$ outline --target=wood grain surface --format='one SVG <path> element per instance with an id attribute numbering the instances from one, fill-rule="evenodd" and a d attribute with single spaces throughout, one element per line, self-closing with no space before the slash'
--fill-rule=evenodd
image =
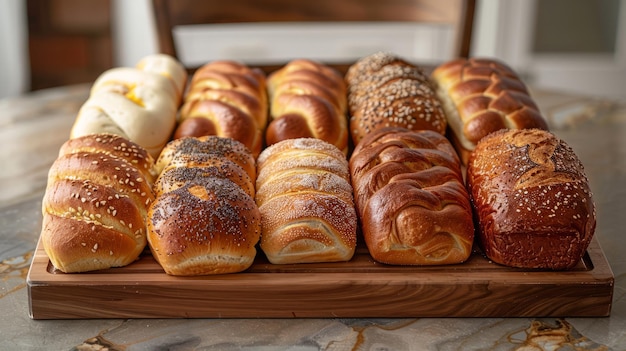
<path id="1" fill-rule="evenodd" d="M 176 277 L 166 275 L 147 250 L 136 263 L 126 267 L 81 274 L 65 274 L 54 269 L 41 245 L 37 247 L 27 279 L 31 319 L 132 318 L 277 318 L 310 317 L 330 318 L 369 317 L 569 317 L 608 316 L 611 310 L 614 276 L 598 243 L 594 238 L 582 262 L 570 271 L 533 271 L 510 268 L 491 263 L 477 250 L 463 265 L 416 267 L 383 265 L 373 261 L 364 247 L 360 247 L 350 262 L 283 265 L 271 265 L 261 253 L 251 268 L 242 273 L 195 277 Z"/>

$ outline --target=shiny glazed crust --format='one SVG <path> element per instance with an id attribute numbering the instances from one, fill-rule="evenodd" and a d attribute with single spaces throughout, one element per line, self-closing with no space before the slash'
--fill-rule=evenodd
<path id="1" fill-rule="evenodd" d="M 424 130 L 433 130 L 441 134 L 446 132 L 447 120 L 440 102 L 435 93 L 430 79 L 421 69 L 390 53 L 379 52 L 360 59 L 349 68 L 345 78 L 348 88 L 348 103 L 350 115 L 350 131 L 353 142 L 356 146 L 364 136 L 381 128 L 390 127 L 400 127 L 415 131 Z"/>
<path id="2" fill-rule="evenodd" d="M 460 162 L 452 146 L 445 137 L 431 130 L 416 132 L 401 128 L 382 128 L 366 136 L 356 147 L 349 162 L 357 208 L 360 216 L 364 239 L 373 258 L 382 263 L 401 265 L 437 265 L 461 263 L 469 258 L 473 246 L 474 230 L 469 196 L 463 182 Z"/>
<path id="3" fill-rule="evenodd" d="M 492 59 L 473 59 L 458 59 L 442 64 L 433 71 L 432 77 L 436 87 L 437 94 L 442 103 L 447 116 L 454 144 L 462 158 L 464 164 L 478 141 L 490 133 L 502 129 L 512 129 L 535 128 L 548 130 L 548 126 L 530 95 L 524 83 L 510 67 L 503 63 Z"/>
<path id="4" fill-rule="evenodd" d="M 480 243 L 486 255 L 495 262 L 514 267 L 561 270 L 573 267 L 580 261 L 594 233 L 596 224 L 595 208 L 588 182 L 582 164 L 573 151 L 566 143 L 547 131 L 536 129 L 522 130 L 501 130 L 482 139 L 470 156 L 467 175 L 468 185 L 476 215 Z"/>
<path id="5" fill-rule="evenodd" d="M 67 141 L 61 148 L 59 156 L 50 168 L 46 190 L 42 203 L 43 223 L 41 236 L 44 249 L 55 267 L 64 272 L 83 272 L 123 266 L 136 260 L 146 245 L 145 220 L 148 205 L 153 201 L 150 178 L 154 173 L 152 169 L 153 161 L 147 152 L 135 144 L 118 136 L 106 135 L 91 135 Z"/>
<path id="6" fill-rule="evenodd" d="M 348 137 L 346 107 L 346 88 L 342 76 L 332 68 L 311 60 L 299 59 L 292 61 L 268 77 L 268 88 L 271 105 L 270 115 L 271 120 L 266 132 L 266 145 L 272 145 L 283 140 L 301 138 L 317 138 L 325 141 L 335 146 L 347 154 L 348 150 Z"/>
<path id="7" fill-rule="evenodd" d="M 180 120 L 174 135 L 174 140 L 187 136 L 197 137 L 211 135 L 232 138 L 244 144 L 252 153 L 254 157 L 258 156 L 263 146 L 263 134 L 267 124 L 268 110 L 268 104 L 266 88 L 266 78 L 263 72 L 258 69 L 254 69 L 236 61 L 218 60 L 206 64 L 197 70 L 193 75 L 185 101 L 180 111 Z"/>

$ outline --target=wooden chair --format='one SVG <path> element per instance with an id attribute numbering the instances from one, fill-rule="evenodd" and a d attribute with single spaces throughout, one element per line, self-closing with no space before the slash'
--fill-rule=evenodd
<path id="1" fill-rule="evenodd" d="M 274 23 L 298 23 L 302 24 L 323 23 L 399 23 L 408 24 L 423 23 L 450 26 L 454 32 L 450 58 L 469 56 L 475 4 L 475 0 L 317 0 L 313 1 L 289 0 L 153 0 L 153 5 L 160 51 L 178 58 L 192 70 L 202 62 L 187 64 L 181 59 L 179 47 L 176 42 L 175 30 L 185 25 L 228 24 L 236 23 L 245 24 L 269 22 Z M 272 70 L 277 66 L 265 65 L 266 70 Z M 202 45 L 211 46 L 212 42 L 202 42 Z M 206 62 L 216 58 L 207 57 Z M 249 64 L 257 64 L 257 62 L 245 62 Z M 337 65 L 340 69 L 342 65 L 340 61 Z M 349 62 L 343 62 L 345 67 Z M 280 65 L 281 61 L 274 64 Z"/>

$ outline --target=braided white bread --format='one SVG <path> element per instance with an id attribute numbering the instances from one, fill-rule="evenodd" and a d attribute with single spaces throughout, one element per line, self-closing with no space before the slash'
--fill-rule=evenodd
<path id="1" fill-rule="evenodd" d="M 91 88 L 90 96 L 80 109 L 70 134 L 70 139 L 90 134 L 109 133 L 121 136 L 138 144 L 147 150 L 153 157 L 157 157 L 164 145 L 168 142 L 175 127 L 177 110 L 180 104 L 187 77 L 184 67 L 173 58 L 161 54 L 144 57 L 135 68 L 125 67 L 113 68 L 100 75 Z"/>

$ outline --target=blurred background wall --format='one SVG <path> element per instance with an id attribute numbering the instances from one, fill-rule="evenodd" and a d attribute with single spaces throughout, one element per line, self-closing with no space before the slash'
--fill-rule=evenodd
<path id="1" fill-rule="evenodd" d="M 538 86 L 626 100 L 626 0 L 477 0 L 472 55 L 500 58 L 512 66 L 530 83 Z M 158 51 L 150 0 L 0 0 L 0 97 L 18 94 L 22 92 L 61 85 L 92 82 L 103 70 L 114 66 L 132 66 L 143 56 Z M 216 52 L 229 52 L 242 55 L 255 48 L 236 47 L 236 38 L 221 34 L 212 36 L 210 44 L 202 42 Z M 397 44 L 389 47 L 407 51 L 397 54 L 419 55 L 419 49 L 410 47 L 420 38 L 418 34 L 406 36 L 413 41 L 407 45 Z M 380 30 L 389 31 L 397 27 L 389 26 Z M 426 46 L 427 51 L 436 51 L 436 47 Z M 392 42 L 382 38 L 380 45 Z M 368 50 L 367 42 L 360 49 Z M 372 48 L 378 42 L 370 42 Z"/>

